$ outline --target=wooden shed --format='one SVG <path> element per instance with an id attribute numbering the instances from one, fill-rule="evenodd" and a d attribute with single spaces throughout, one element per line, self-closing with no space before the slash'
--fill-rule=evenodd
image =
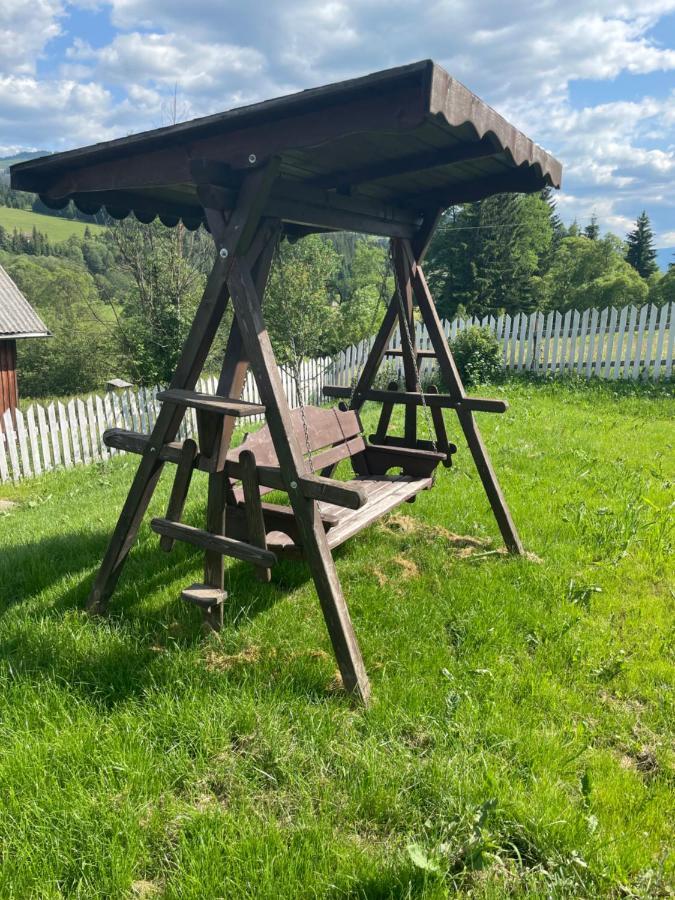
<path id="1" fill-rule="evenodd" d="M 0 417 L 8 410 L 16 409 L 18 401 L 16 362 L 16 355 L 17 340 L 26 338 L 49 337 L 50 332 L 22 293 L 4 269 L 0 265 Z"/>

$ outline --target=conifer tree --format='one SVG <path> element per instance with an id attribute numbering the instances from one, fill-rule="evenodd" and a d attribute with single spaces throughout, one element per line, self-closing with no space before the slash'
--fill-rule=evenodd
<path id="1" fill-rule="evenodd" d="M 594 213 L 591 218 L 590 223 L 585 227 L 584 232 L 584 236 L 591 240 L 597 240 L 600 235 L 600 231 L 597 219 L 597 217 Z"/>
<path id="2" fill-rule="evenodd" d="M 653 243 L 653 234 L 647 213 L 643 210 L 636 222 L 636 226 L 627 236 L 626 240 L 627 246 L 625 258 L 642 277 L 646 279 L 659 270 L 656 261 L 657 253 Z"/>

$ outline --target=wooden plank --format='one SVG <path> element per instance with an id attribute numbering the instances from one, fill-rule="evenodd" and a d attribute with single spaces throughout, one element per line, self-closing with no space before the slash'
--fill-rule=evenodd
<path id="1" fill-rule="evenodd" d="M 390 401 L 384 401 L 382 405 L 375 438 L 378 443 L 384 441 L 387 435 L 394 406 Z M 398 382 L 392 380 L 388 385 L 387 390 L 390 392 L 397 391 L 398 387 Z M 325 392 L 326 385 L 323 387 Z"/>
<path id="2" fill-rule="evenodd" d="M 70 440 L 70 431 L 69 416 L 63 404 L 58 402 L 57 406 L 59 417 L 59 430 L 61 438 L 61 445 L 63 452 L 64 464 L 66 468 L 71 468 L 73 464 L 71 453 Z"/>
<path id="3" fill-rule="evenodd" d="M 576 371 L 578 375 L 582 374 L 587 351 L 586 342 L 588 335 L 588 324 L 590 312 L 590 309 L 585 309 L 581 317 L 579 332 L 579 343 L 576 364 Z"/>
<path id="4" fill-rule="evenodd" d="M 222 556 L 227 556 L 247 562 L 265 566 L 273 566 L 277 560 L 275 555 L 271 551 L 261 549 L 245 542 L 236 540 L 212 533 L 183 523 L 173 522 L 163 518 L 153 518 L 150 523 L 151 528 L 158 534 L 196 546 L 203 549 L 212 551 Z"/>
<path id="5" fill-rule="evenodd" d="M 637 308 L 631 304 L 630 309 L 623 359 L 623 378 L 630 378 L 630 366 L 632 359 L 632 352 L 635 336 L 635 332 L 637 316 Z"/>
<path id="6" fill-rule="evenodd" d="M 663 369 L 663 377 L 668 380 L 671 377 L 673 357 L 675 344 L 675 303 L 670 303 L 669 330 L 669 334 Z"/>
<path id="7" fill-rule="evenodd" d="M 257 414 L 263 414 L 265 410 L 261 405 L 248 403 L 244 401 L 227 397 L 214 396 L 194 391 L 177 389 L 159 391 L 156 398 L 162 402 L 167 402 L 190 407 L 199 410 L 225 416 L 240 417 Z"/>
<path id="8" fill-rule="evenodd" d="M 637 335 L 635 345 L 633 349 L 633 362 L 630 375 L 634 379 L 640 378 L 640 370 L 642 359 L 642 348 L 644 337 L 648 311 L 649 307 L 646 303 L 640 310 L 637 327 Z"/>
<path id="9" fill-rule="evenodd" d="M 430 408 L 466 409 L 473 411 L 504 413 L 508 408 L 508 403 L 502 400 L 468 397 L 457 398 L 447 394 L 432 393 L 428 392 L 423 394 L 415 392 L 373 389 L 366 392 L 365 399 L 383 403 L 400 404 L 408 406 L 420 406 L 424 403 Z M 347 399 L 350 395 L 350 389 L 332 385 L 325 385 L 323 391 L 325 396 Z"/>
<path id="10" fill-rule="evenodd" d="M 95 411 L 95 423 L 97 444 L 100 450 L 101 458 L 106 461 L 110 455 L 103 441 L 103 433 L 106 427 L 106 415 L 104 407 L 104 399 L 97 395 L 94 397 Z"/>
<path id="11" fill-rule="evenodd" d="M 287 486 L 302 538 L 302 546 L 312 574 L 346 690 L 355 693 L 366 703 L 369 695 L 369 685 L 363 661 L 326 538 L 326 534 L 315 502 L 307 499 L 294 485 L 306 468 L 296 437 L 293 432 L 288 404 L 285 398 L 268 333 L 263 320 L 259 298 L 249 272 L 239 261 L 234 261 L 228 282 L 237 319 L 266 413 L 275 448 Z M 209 224 L 218 246 L 224 225 L 222 217 L 207 209 Z"/>
<path id="12" fill-rule="evenodd" d="M 15 429 L 17 437 L 22 470 L 23 476 L 29 478 L 33 475 L 28 447 L 28 437 L 23 414 L 18 408 L 14 410 L 15 424 Z"/>
<path id="13" fill-rule="evenodd" d="M 655 381 L 659 380 L 663 357 L 663 351 L 669 308 L 668 304 L 664 304 L 660 309 L 657 344 L 655 353 L 654 364 L 653 378 Z M 675 327 L 675 323 L 671 320 L 670 327 L 671 335 Z"/>
<path id="14" fill-rule="evenodd" d="M 309 184 L 330 189 L 345 186 L 355 186 L 369 181 L 380 180 L 403 174 L 480 159 L 492 156 L 499 150 L 487 138 L 468 144 L 462 143 L 449 147 L 441 147 L 396 158 L 350 169 L 344 169 L 317 176 L 309 180 Z"/>
<path id="15" fill-rule="evenodd" d="M 334 549 L 359 532 L 408 499 L 415 496 L 420 492 L 432 486 L 432 478 L 399 478 L 398 480 L 385 483 L 383 491 L 377 495 L 357 513 L 342 521 L 336 526 L 327 532 L 327 538 L 330 548 Z"/>
<path id="16" fill-rule="evenodd" d="M 39 404 L 35 404 L 37 417 L 37 427 L 42 457 L 45 471 L 52 470 L 50 439 L 49 429 L 46 416 L 46 412 L 43 406 Z"/>
<path id="17" fill-rule="evenodd" d="M 19 455 L 17 438 L 11 412 L 8 408 L 3 414 L 3 423 L 2 427 L 5 435 L 7 454 L 9 458 L 11 466 L 11 475 L 13 482 L 18 482 L 21 478 L 21 470 L 19 460 Z"/>
<path id="18" fill-rule="evenodd" d="M 649 380 L 653 355 L 655 329 L 658 316 L 658 309 L 653 303 L 649 307 L 649 322 L 647 332 L 644 359 L 644 366 L 642 376 L 643 380 Z"/>
<path id="19" fill-rule="evenodd" d="M 401 337 L 401 350 L 404 372 L 404 381 L 406 392 L 421 392 L 421 386 L 418 381 L 416 360 L 413 352 L 414 348 L 413 292 L 410 279 L 410 267 L 406 258 L 400 247 L 397 243 L 392 243 L 391 251 L 397 288 L 399 330 Z M 408 446 L 414 446 L 417 438 L 417 411 L 414 405 L 406 404 L 404 414 L 404 435 Z"/>
<path id="20" fill-rule="evenodd" d="M 42 472 L 42 466 L 39 449 L 38 440 L 38 431 L 35 419 L 35 413 L 34 406 L 32 403 L 26 413 L 26 418 L 33 465 L 34 475 L 39 476 Z"/>
<path id="21" fill-rule="evenodd" d="M 256 457 L 249 449 L 240 454 L 239 459 L 242 471 L 241 479 L 244 498 L 244 508 L 249 542 L 263 550 L 267 550 L 266 529 L 260 495 L 256 469 Z M 264 582 L 269 582 L 271 578 L 271 568 L 257 565 L 255 569 L 257 578 Z"/>
<path id="22" fill-rule="evenodd" d="M 53 461 L 55 468 L 61 464 L 61 455 L 59 443 L 59 426 L 57 422 L 55 406 L 52 401 L 47 408 L 47 416 L 49 424 L 49 429 Z"/>
<path id="23" fill-rule="evenodd" d="M 589 330 L 589 340 L 586 353 L 585 370 L 585 376 L 588 380 L 592 374 L 592 368 L 595 356 L 596 348 L 596 340 L 598 328 L 598 311 L 594 307 L 591 311 Z"/>
<path id="24" fill-rule="evenodd" d="M 624 306 L 620 311 L 619 320 L 616 332 L 616 353 L 610 378 L 615 381 L 620 375 L 621 367 L 622 353 L 627 321 L 628 311 L 628 307 Z"/>
<path id="25" fill-rule="evenodd" d="M 197 443 L 192 439 L 188 438 L 183 442 L 166 513 L 166 519 L 173 522 L 180 522 L 184 509 L 197 455 Z M 162 535 L 160 539 L 160 548 L 168 553 L 172 548 L 175 541 L 168 535 Z"/>
<path id="26" fill-rule="evenodd" d="M 83 402 L 78 398 L 75 403 L 75 407 L 82 450 L 82 457 L 85 464 L 89 464 L 92 458 L 90 452 L 88 433 L 88 424 L 86 416 L 86 408 Z"/>
<path id="27" fill-rule="evenodd" d="M 612 358 L 618 313 L 616 308 L 612 307 L 610 313 L 609 322 L 607 332 L 607 340 L 604 352 L 605 352 L 603 376 L 606 379 L 610 378 L 610 372 L 612 364 Z"/>
<path id="28" fill-rule="evenodd" d="M 88 427 L 88 432 L 91 443 L 93 461 L 99 460 L 101 457 L 99 450 L 99 437 L 92 395 L 87 398 L 86 405 L 86 412 Z"/>
<path id="29" fill-rule="evenodd" d="M 608 309 L 604 308 L 600 313 L 599 323 L 597 329 L 598 330 L 597 345 L 593 365 L 593 374 L 597 377 L 601 377 L 602 369 L 605 357 L 605 336 L 607 332 L 607 325 Z"/>

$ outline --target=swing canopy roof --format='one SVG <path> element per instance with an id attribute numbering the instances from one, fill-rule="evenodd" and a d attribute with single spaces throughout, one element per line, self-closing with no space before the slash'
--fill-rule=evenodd
<path id="1" fill-rule="evenodd" d="M 562 167 L 557 161 L 431 60 L 424 61 L 296 93 L 178 124 L 24 162 L 11 167 L 12 188 L 37 192 L 48 207 L 63 208 L 71 199 L 82 212 L 93 214 L 103 208 L 116 219 L 133 212 L 144 223 L 159 217 L 164 224 L 196 228 L 205 220 L 196 187 L 201 183 L 218 184 L 226 206 L 248 171 L 275 156 L 280 158 L 280 172 L 264 213 L 284 220 L 288 231 L 351 230 L 390 236 L 413 237 L 423 215 L 460 203 L 507 191 L 532 192 L 548 186 L 560 188 Z"/>

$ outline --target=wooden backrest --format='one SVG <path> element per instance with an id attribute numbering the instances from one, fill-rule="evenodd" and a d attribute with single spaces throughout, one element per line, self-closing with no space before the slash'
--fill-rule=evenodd
<path id="1" fill-rule="evenodd" d="M 361 434 L 362 428 L 357 412 L 323 408 L 312 406 L 305 406 L 304 414 L 314 468 L 318 469 L 332 464 L 362 451 L 366 446 Z M 268 426 L 266 425 L 259 430 L 249 435 L 240 446 L 229 451 L 227 459 L 231 461 L 238 461 L 240 452 L 245 449 L 250 450 L 255 454 L 257 464 L 265 466 L 278 466 L 278 461 L 272 442 Z M 294 432 L 304 456 L 307 456 L 307 444 L 303 421 L 302 410 L 298 408 L 291 411 Z"/>

